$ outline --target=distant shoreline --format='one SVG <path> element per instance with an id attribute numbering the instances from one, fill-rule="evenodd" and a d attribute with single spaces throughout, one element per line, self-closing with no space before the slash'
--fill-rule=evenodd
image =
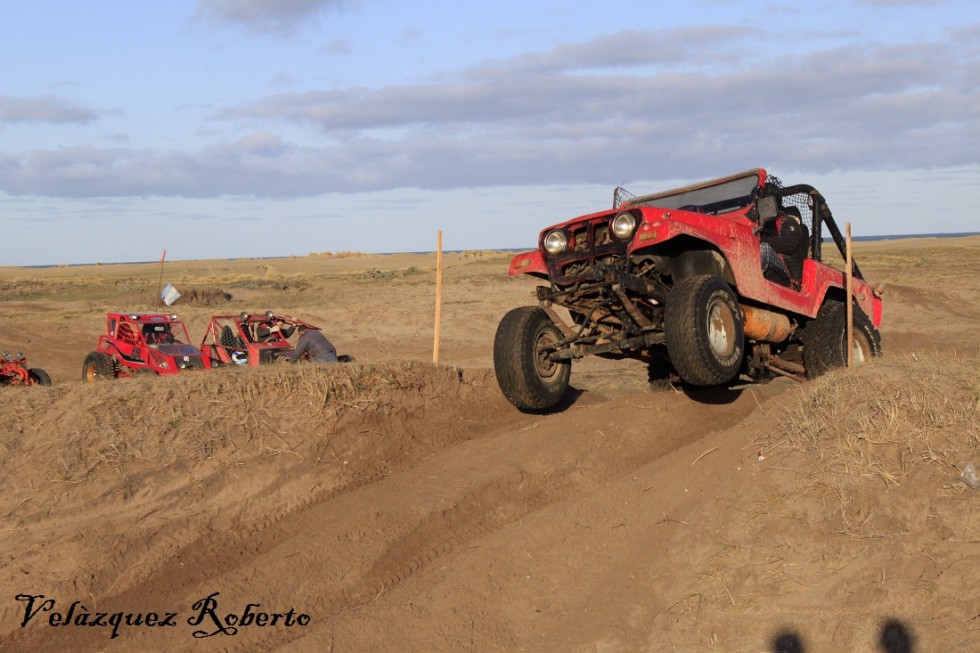
<path id="1" fill-rule="evenodd" d="M 952 233 L 935 233 L 859 236 L 852 236 L 852 241 L 881 241 L 923 238 L 949 238 L 977 236 L 980 232 L 956 232 Z M 158 264 L 158 261 L 123 261 L 121 262 L 97 263 L 42 264 L 15 266 L 5 266 L 29 269 L 41 269 L 65 267 L 79 267 L 97 265 L 133 265 Z M 457 254 L 474 251 L 526 252 L 532 247 L 522 247 L 520 248 L 490 248 L 478 250 L 444 250 L 444 254 Z M 271 260 L 289 258 L 290 255 L 252 257 L 248 256 L 234 257 L 227 257 L 214 260 L 225 260 L 229 261 L 244 260 Z M 434 253 L 434 249 L 427 251 L 391 252 L 364 252 L 365 255 L 387 256 L 401 254 L 425 254 Z M 823 242 L 831 242 L 830 238 L 825 238 Z"/>
<path id="2" fill-rule="evenodd" d="M 980 232 L 957 232 L 955 233 L 936 233 L 914 234 L 885 235 L 863 236 L 852 236 L 852 241 L 880 241 L 920 238 L 942 238 L 965 237 L 980 235 Z M 825 243 L 831 239 L 824 239 Z"/>

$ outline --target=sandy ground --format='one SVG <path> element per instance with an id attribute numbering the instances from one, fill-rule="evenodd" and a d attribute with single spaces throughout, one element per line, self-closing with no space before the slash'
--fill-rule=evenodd
<path id="1" fill-rule="evenodd" d="M 283 259 L 166 263 L 162 278 L 184 293 L 218 287 L 233 299 L 212 307 L 180 300 L 174 307 L 198 342 L 210 314 L 273 309 L 319 324 L 355 365 L 275 367 L 82 384 L 80 367 L 112 310 L 148 310 L 161 282 L 159 265 L 111 265 L 45 269 L 0 268 L 0 350 L 22 351 L 55 380 L 51 388 L 0 388 L 0 650 L 7 651 L 680 651 L 876 651 L 957 651 L 980 650 L 980 493 L 959 479 L 962 462 L 980 463 L 980 237 L 860 243 L 856 255 L 867 277 L 886 286 L 882 360 L 801 385 L 785 379 L 696 394 L 648 384 L 643 364 L 590 359 L 574 364 L 569 407 L 552 415 L 520 414 L 499 393 L 491 366 L 493 331 L 507 309 L 532 302 L 534 280 L 506 277 L 509 254 L 486 252 L 446 255 L 440 363 L 433 366 L 434 255 L 325 255 Z"/>

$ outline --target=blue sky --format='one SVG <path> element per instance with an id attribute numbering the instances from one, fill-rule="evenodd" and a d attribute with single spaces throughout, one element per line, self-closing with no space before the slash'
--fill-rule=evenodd
<path id="1" fill-rule="evenodd" d="M 533 248 L 540 228 L 607 207 L 616 184 L 644 193 L 762 165 L 788 183 L 812 183 L 824 193 L 839 222 L 852 222 L 854 235 L 980 231 L 973 197 L 980 189 L 980 10 L 975 0 L 801 0 L 790 3 L 743 0 L 692 0 L 677 2 L 510 1 L 455 3 L 420 0 L 171 0 L 164 2 L 34 0 L 5 3 L 0 36 L 0 265 L 157 260 L 163 247 L 172 259 L 274 256 L 352 250 L 375 252 L 432 250 L 440 228 L 446 249 Z"/>

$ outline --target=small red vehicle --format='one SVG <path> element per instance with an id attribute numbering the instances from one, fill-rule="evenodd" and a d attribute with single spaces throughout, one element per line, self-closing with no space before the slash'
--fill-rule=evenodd
<path id="1" fill-rule="evenodd" d="M 637 198 L 617 188 L 612 209 L 577 217 L 542 230 L 537 249 L 513 257 L 509 274 L 535 276 L 546 283 L 536 289 L 537 305 L 514 308 L 503 317 L 495 334 L 494 369 L 503 394 L 521 410 L 546 410 L 559 405 L 568 386 L 572 360 L 591 355 L 613 358 L 633 358 L 648 362 L 651 379 L 671 374 L 690 386 L 725 385 L 743 374 L 754 379 L 776 374 L 804 380 L 845 364 L 850 350 L 856 364 L 880 354 L 881 292 L 866 280 L 852 259 L 853 289 L 849 298 L 845 289 L 845 242 L 824 197 L 810 184 L 785 185 L 761 168 Z M 853 308 L 853 342 L 846 343 L 848 304 Z M 828 235 L 841 258 L 831 266 L 832 252 L 823 243 Z"/>
<path id="2" fill-rule="evenodd" d="M 44 370 L 39 368 L 28 368 L 26 358 L 22 352 L 12 356 L 9 352 L 4 352 L 0 361 L 0 385 L 36 385 L 51 386 L 51 379 Z"/>
<path id="3" fill-rule="evenodd" d="M 97 350 L 89 354 L 84 361 L 82 376 L 84 381 L 104 380 L 141 374 L 173 375 L 185 370 L 206 369 L 211 367 L 210 360 L 190 343 L 185 325 L 176 315 L 155 313 L 126 313 L 119 312 L 107 314 L 107 332 L 99 337 Z"/>
<path id="4" fill-rule="evenodd" d="M 245 312 L 235 315 L 216 315 L 211 318 L 200 348 L 206 358 L 210 359 L 213 366 L 222 365 L 240 365 L 253 367 L 274 362 L 281 356 L 292 351 L 294 347 L 288 340 L 298 326 L 303 325 L 313 328 L 317 328 L 295 317 L 275 315 L 271 310 L 261 314 L 253 314 Z"/>

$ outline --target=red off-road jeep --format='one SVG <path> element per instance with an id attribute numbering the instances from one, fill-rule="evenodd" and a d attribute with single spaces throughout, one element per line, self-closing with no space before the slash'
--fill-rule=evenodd
<path id="1" fill-rule="evenodd" d="M 104 380 L 140 374 L 172 375 L 184 370 L 211 368 L 209 359 L 203 356 L 200 350 L 190 344 L 186 328 L 177 315 L 152 313 L 108 313 L 107 318 L 107 333 L 99 337 L 97 349 L 86 357 L 83 365 L 82 378 L 86 381 Z"/>
<path id="2" fill-rule="evenodd" d="M 494 342 L 494 369 L 503 394 L 521 410 L 544 410 L 558 405 L 568 387 L 572 360 L 592 354 L 613 358 L 636 358 L 648 362 L 651 378 L 672 374 L 692 386 L 723 385 L 743 374 L 753 378 L 776 374 L 803 379 L 847 363 L 847 311 L 844 268 L 845 242 L 822 195 L 810 185 L 785 186 L 761 168 L 640 198 L 617 188 L 612 209 L 575 218 L 541 231 L 537 250 L 513 257 L 508 274 L 528 274 L 550 282 L 536 289 L 538 305 L 513 309 L 499 323 Z M 859 363 L 880 353 L 879 327 L 882 316 L 881 294 L 864 280 L 857 263 L 853 263 L 853 360 Z M 837 268 L 824 261 L 823 240 L 829 234 L 841 257 Z"/>
<path id="3" fill-rule="evenodd" d="M 12 356 L 9 352 L 4 352 L 0 358 L 0 385 L 38 385 L 51 386 L 51 380 L 49 376 L 42 368 L 28 368 L 26 358 L 22 352 Z"/>

